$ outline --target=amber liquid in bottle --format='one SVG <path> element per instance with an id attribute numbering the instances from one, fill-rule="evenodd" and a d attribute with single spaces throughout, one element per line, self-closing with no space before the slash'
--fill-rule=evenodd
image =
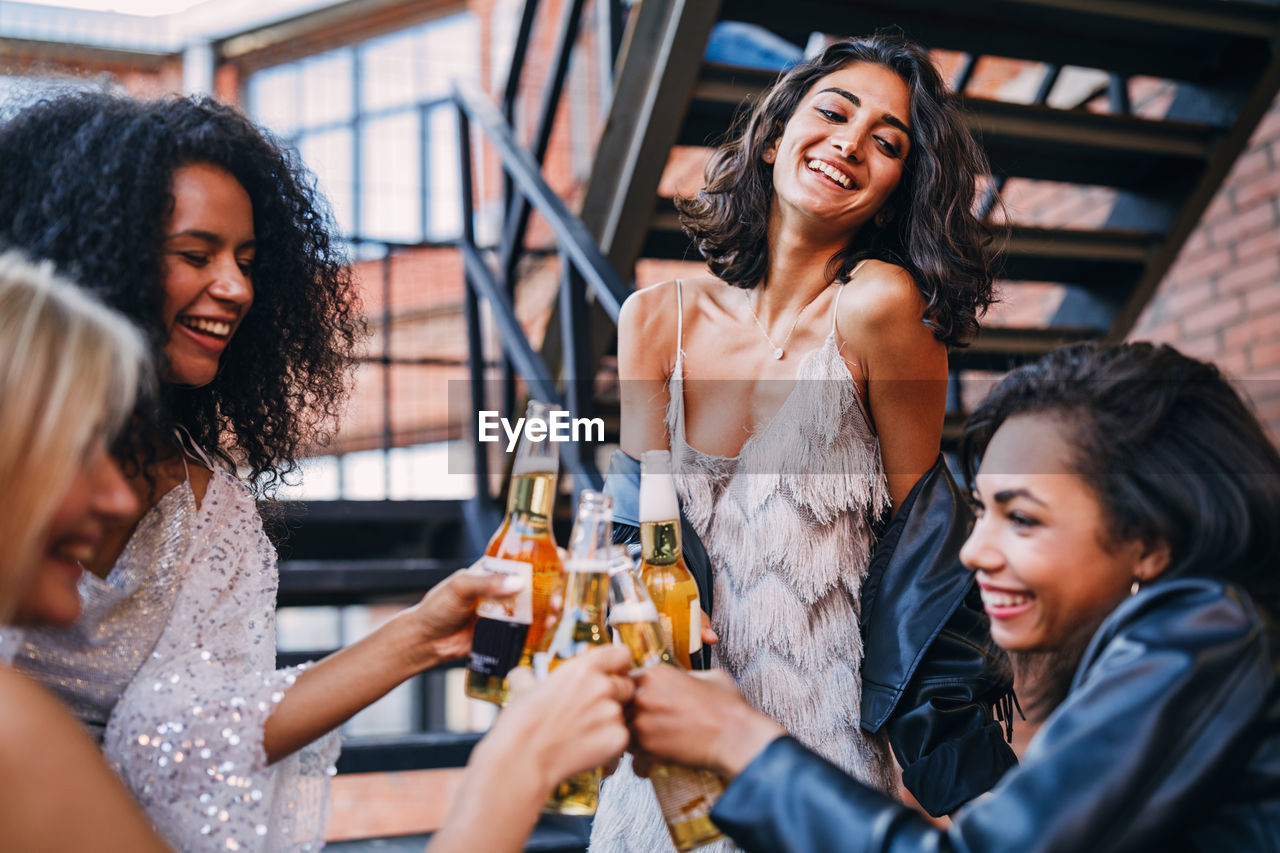
<path id="1" fill-rule="evenodd" d="M 563 608 L 554 627 L 548 634 L 534 662 L 534 671 L 542 678 L 562 663 L 597 646 L 611 642 L 606 620 L 609 595 L 608 559 L 612 516 L 611 500 L 600 492 L 583 491 L 570 545 L 570 556 L 565 566 Z M 575 774 L 560 782 L 553 790 L 544 805 L 544 811 L 573 815 L 593 815 L 597 808 L 602 771 L 596 768 Z"/>
<path id="2" fill-rule="evenodd" d="M 482 562 L 487 571 L 518 576 L 526 581 L 524 590 L 508 601 L 483 600 L 477 608 L 477 619 L 468 664 L 465 691 L 468 696 L 502 705 L 508 700 L 506 676 L 515 665 L 528 665 L 542 638 L 550 600 L 561 583 L 563 568 L 550 527 L 558 472 L 558 460 L 553 444 L 530 441 L 527 433 L 521 437 L 510 482 L 506 517 L 487 545 Z M 529 403 L 525 418 L 546 418 L 551 406 L 535 399 Z"/>
<path id="3" fill-rule="evenodd" d="M 657 611 L 659 623 L 674 660 L 685 669 L 692 669 L 692 654 L 701 650 L 701 628 L 702 614 L 697 584 L 681 557 L 679 523 L 677 519 L 657 522 L 642 522 L 640 528 L 642 548 L 642 556 L 639 572 Z"/>
<path id="4" fill-rule="evenodd" d="M 675 848 L 683 853 L 721 838 L 722 834 L 709 817 L 712 808 L 724 789 L 722 780 L 711 771 L 666 764 L 650 766 L 649 776 Z M 640 668 L 660 664 L 678 666 L 669 653 L 657 619 L 658 614 L 651 605 L 615 604 L 609 620 L 620 640 L 631 652 L 635 666 Z"/>

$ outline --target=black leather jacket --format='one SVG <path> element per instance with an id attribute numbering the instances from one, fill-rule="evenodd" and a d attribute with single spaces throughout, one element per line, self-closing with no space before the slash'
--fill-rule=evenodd
<path id="1" fill-rule="evenodd" d="M 1024 754 L 1022 766 L 1008 773 L 995 790 L 961 810 L 944 833 L 909 809 L 860 784 L 787 737 L 774 741 L 733 781 L 714 809 L 712 819 L 746 851 L 915 853 L 941 851 L 1112 853 L 1116 851 L 1271 851 L 1280 849 L 1280 692 L 1277 688 L 1276 623 L 1255 607 L 1244 590 L 1216 579 L 1186 578 L 1158 582 L 1124 602 L 1106 620 L 1089 645 L 1064 702 L 1049 717 Z"/>
<path id="2" fill-rule="evenodd" d="M 863 639 L 861 726 L 871 734 L 885 728 L 909 791 L 932 815 L 946 814 L 992 787 L 1017 760 L 992 716 L 992 705 L 1007 697 L 1012 687 L 1001 652 L 992 645 L 972 574 L 961 566 L 957 556 L 973 518 L 969 507 L 939 456 L 933 467 L 916 483 L 879 538 L 861 592 L 861 628 Z M 638 542 L 639 463 L 620 451 L 614 454 L 604 489 L 614 497 L 615 540 Z M 710 562 L 695 530 L 682 518 L 684 559 L 698 583 L 704 609 L 711 613 L 712 591 Z"/>

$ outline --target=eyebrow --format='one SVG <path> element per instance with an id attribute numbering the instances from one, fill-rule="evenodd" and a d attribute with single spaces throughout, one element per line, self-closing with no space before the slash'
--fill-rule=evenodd
<path id="1" fill-rule="evenodd" d="M 217 245 L 221 245 L 226 241 L 219 235 L 214 233 L 196 229 L 191 229 L 166 236 L 166 240 L 171 240 L 183 237 L 191 237 L 209 243 Z M 235 248 L 238 250 L 252 249 L 256 248 L 256 239 L 250 239 L 240 244 Z"/>
<path id="2" fill-rule="evenodd" d="M 1037 497 L 1025 488 L 1012 489 L 1002 490 L 995 493 L 994 498 L 995 502 L 999 504 L 1005 504 L 1018 497 L 1022 497 L 1042 506 L 1048 506 L 1045 502 Z"/>
<path id="3" fill-rule="evenodd" d="M 839 95 L 847 99 L 856 107 L 862 107 L 861 99 L 849 91 L 836 87 L 829 87 L 822 90 L 820 90 L 818 94 L 829 92 Z M 885 113 L 881 116 L 884 122 L 899 129 L 910 137 L 910 129 L 904 122 L 890 113 Z"/>

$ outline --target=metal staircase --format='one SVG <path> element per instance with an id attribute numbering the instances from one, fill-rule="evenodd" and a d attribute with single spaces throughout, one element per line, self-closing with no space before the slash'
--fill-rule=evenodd
<path id="1" fill-rule="evenodd" d="M 1090 230 L 1022 220 L 1012 211 L 1004 266 L 1003 299 L 1016 304 L 1028 282 L 1062 288 L 1061 304 L 1037 322 L 986 326 L 971 346 L 950 355 L 954 387 L 947 436 L 963 416 L 965 378 L 1001 371 L 1072 340 L 1126 336 L 1280 88 L 1280 0 L 824 0 L 640 0 L 626 14 L 619 0 L 600 0 L 609 40 L 616 48 L 612 100 L 579 213 L 575 215 L 542 176 L 542 162 L 583 16 L 583 0 L 560 0 L 555 49 L 531 140 L 520 140 L 510 126 L 539 0 L 526 0 L 505 92 L 497 104 L 481 93 L 456 92 L 459 121 L 467 323 L 474 405 L 518 416 L 524 391 L 557 402 L 576 416 L 606 413 L 610 405 L 587 391 L 616 335 L 617 308 L 635 283 L 636 264 L 643 259 L 699 260 L 678 226 L 671 198 L 659 198 L 658 186 L 674 146 L 703 147 L 723 133 L 744 100 L 766 89 L 777 73 L 703 61 L 714 26 L 724 20 L 759 25 L 801 46 L 815 30 L 857 35 L 892 26 L 928 47 L 962 54 L 952 77 L 955 90 L 966 93 L 984 56 L 1026 61 L 1042 75 L 1032 97 L 1009 102 L 965 94 L 966 112 L 993 165 L 991 197 L 979 201 L 984 212 L 998 211 L 993 194 L 1029 180 L 1107 189 L 1112 202 L 1104 223 Z M 352 602 L 422 590 L 471 557 L 497 521 L 486 448 L 475 444 L 477 499 L 463 504 L 314 505 L 309 517 L 288 517 L 296 544 L 282 571 L 281 603 Z M 420 735 L 398 741 L 363 744 L 345 754 L 344 771 L 452 766 L 465 762 L 475 735 Z M 561 268 L 551 346 L 539 353 L 516 317 L 515 296 L 521 258 L 531 251 L 559 255 Z M 501 166 L 505 191 L 500 239 L 490 246 L 477 239 L 472 176 L 495 159 Z M 1135 115 L 1129 92 L 1153 79 L 1167 81 L 1174 91 L 1162 115 Z M 1055 94 L 1067 67 L 1102 71 L 1097 87 L 1065 106 Z M 566 445 L 564 465 L 578 488 L 600 483 L 595 461 Z M 342 544 L 355 535 L 389 544 L 384 553 L 357 559 Z M 546 221 L 555 245 L 527 245 L 530 209 Z M 569 842 L 551 841 L 546 849 L 582 849 L 581 827 L 569 828 Z M 500 399 L 483 400 L 481 387 L 497 379 Z M 495 367 L 491 359 L 493 337 L 502 349 Z"/>
<path id="2" fill-rule="evenodd" d="M 678 226 L 671 200 L 656 195 L 671 146 L 703 146 L 724 134 L 740 104 L 769 86 L 777 73 L 701 61 L 714 24 L 725 19 L 758 25 L 800 45 L 815 31 L 859 35 L 892 26 L 931 49 L 960 52 L 964 57 L 952 83 L 963 94 L 984 55 L 1035 62 L 1043 74 L 1039 90 L 1028 104 L 965 96 L 966 113 L 992 164 L 994 188 L 1018 179 L 1111 188 L 1115 199 L 1105 225 L 1096 229 L 1032 226 L 1013 217 L 1004 263 L 1003 299 L 1016 302 L 1019 282 L 1058 283 L 1066 292 L 1057 311 L 1037 325 L 986 326 L 969 348 L 952 351 L 951 368 L 956 379 L 973 370 L 1002 371 L 1064 343 L 1087 338 L 1122 339 L 1133 325 L 1280 87 L 1280 59 L 1275 51 L 1280 5 L 1252 0 L 974 0 L 960 5 L 946 0 L 791 0 L 643 0 L 622 57 L 614 104 L 583 206 L 583 216 L 614 266 L 627 276 L 640 258 L 699 259 Z M 1062 69 L 1070 66 L 1106 71 L 1106 85 L 1068 108 L 1048 106 Z M 1130 82 L 1153 77 L 1177 86 L 1171 106 L 1161 118 L 1134 116 L 1129 96 Z M 1105 112 L 1086 107 L 1105 96 Z"/>

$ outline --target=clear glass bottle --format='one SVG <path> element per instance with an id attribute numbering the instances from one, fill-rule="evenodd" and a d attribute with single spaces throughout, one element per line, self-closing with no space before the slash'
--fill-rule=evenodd
<path id="1" fill-rule="evenodd" d="M 650 767 L 649 776 L 675 848 L 679 851 L 689 851 L 721 838 L 722 834 L 710 819 L 710 811 L 724 789 L 722 779 L 711 771 L 667 764 L 655 764 Z M 610 623 L 622 643 L 632 652 L 634 666 L 642 668 L 661 664 L 679 666 L 670 654 L 660 626 L 658 610 L 630 560 L 624 556 L 610 564 Z"/>
<path id="2" fill-rule="evenodd" d="M 531 441 L 526 430 L 521 436 L 511 474 L 506 517 L 486 547 L 482 562 L 486 571 L 519 576 L 526 580 L 525 589 L 509 602 L 485 600 L 477 608 L 478 617 L 467 667 L 465 695 L 503 705 L 508 699 L 506 675 L 516 665 L 531 665 L 532 655 L 542 641 L 550 600 L 563 581 L 563 568 L 551 527 L 551 522 L 559 468 L 557 446 L 549 441 Z M 532 399 L 526 409 L 526 423 L 533 418 L 549 419 L 551 404 Z"/>
<path id="3" fill-rule="evenodd" d="M 581 493 L 565 567 L 565 579 L 562 609 L 541 650 L 534 656 L 534 671 L 543 678 L 561 663 L 594 647 L 610 643 L 606 618 L 609 590 L 609 564 L 612 530 L 612 499 L 601 492 L 586 490 Z M 544 810 L 561 814 L 593 815 L 597 808 L 601 770 L 597 768 L 575 774 L 559 784 L 545 803 Z"/>
<path id="4" fill-rule="evenodd" d="M 639 516 L 642 551 L 640 573 L 656 608 L 663 635 L 675 660 L 685 669 L 692 669 L 692 656 L 701 650 L 702 612 L 697 584 L 682 558 L 679 508 L 671 471 L 670 452 L 665 450 L 653 450 L 642 453 Z"/>

